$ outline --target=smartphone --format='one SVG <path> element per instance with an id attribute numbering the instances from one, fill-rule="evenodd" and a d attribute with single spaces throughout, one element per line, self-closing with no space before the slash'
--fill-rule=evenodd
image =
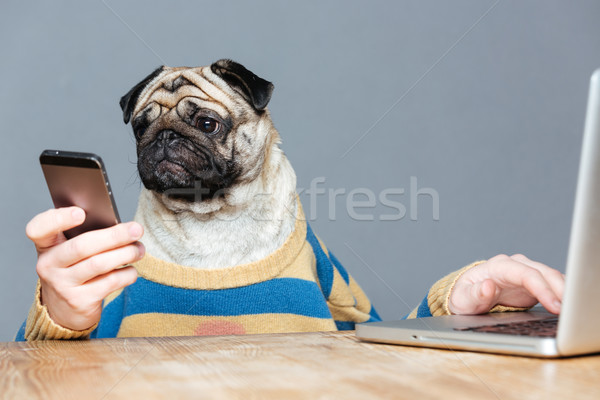
<path id="1" fill-rule="evenodd" d="M 63 232 L 66 238 L 69 239 L 87 231 L 105 228 L 118 224 L 120 220 L 104 165 L 100 157 L 92 153 L 73 152 L 57 150 L 44 150 L 40 156 L 40 163 L 55 208 L 77 206 L 85 210 L 86 216 L 83 224 Z"/>

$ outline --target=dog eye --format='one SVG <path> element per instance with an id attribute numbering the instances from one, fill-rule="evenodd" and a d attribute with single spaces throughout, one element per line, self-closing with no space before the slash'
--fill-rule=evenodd
<path id="1" fill-rule="evenodd" d="M 133 128 L 134 135 L 138 141 L 139 140 L 140 140 L 143 135 L 144 135 L 148 125 L 147 123 L 139 122 L 135 122 L 132 124 Z"/>
<path id="2" fill-rule="evenodd" d="M 137 129 L 134 129 L 134 135 L 139 141 L 144 134 L 146 130 L 145 127 L 141 127 Z"/>
<path id="3" fill-rule="evenodd" d="M 218 132 L 220 128 L 220 123 L 214 119 L 206 117 L 202 117 L 198 119 L 196 123 L 196 127 L 204 133 L 209 134 L 213 134 Z"/>

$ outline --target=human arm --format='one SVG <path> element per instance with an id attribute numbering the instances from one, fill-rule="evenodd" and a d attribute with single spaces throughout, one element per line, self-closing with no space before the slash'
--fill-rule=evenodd
<path id="1" fill-rule="evenodd" d="M 419 306 L 410 313 L 406 318 L 414 318 L 455 314 L 481 314 L 489 312 L 516 311 L 528 309 L 539 302 L 549 311 L 553 313 L 560 313 L 560 303 L 564 289 L 564 276 L 558 271 L 538 262 L 533 261 L 522 255 L 516 254 L 511 256 L 503 255 L 498 255 L 487 260 L 475 262 L 457 271 L 451 273 L 434 284 Z"/>

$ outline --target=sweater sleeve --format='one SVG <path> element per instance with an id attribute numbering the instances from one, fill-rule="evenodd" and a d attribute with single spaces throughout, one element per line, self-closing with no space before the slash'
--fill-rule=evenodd
<path id="1" fill-rule="evenodd" d="M 347 272 L 332 252 L 328 252 L 328 256 L 333 266 L 333 282 L 330 294 L 327 300 L 327 303 L 338 330 L 350 330 L 355 329 L 355 323 L 380 321 L 381 319 L 367 296 L 355 280 Z"/>
<path id="2" fill-rule="evenodd" d="M 24 324 L 24 329 L 21 329 L 17 335 L 16 340 L 25 340 L 29 341 L 42 340 L 65 339 L 84 339 L 88 338 L 89 334 L 95 329 L 97 324 L 88 329 L 81 331 L 72 330 L 59 325 L 52 320 L 45 305 L 41 305 L 41 286 L 39 280 L 35 292 L 35 298 L 30 310 L 26 321 Z"/>
<path id="3" fill-rule="evenodd" d="M 456 283 L 463 273 L 476 266 L 487 261 L 485 260 L 475 262 L 449 274 L 435 283 L 431 288 L 419 306 L 418 306 L 409 314 L 405 318 L 409 319 L 436 316 L 450 315 L 451 313 L 448 306 L 450 294 Z M 523 311 L 529 308 L 522 308 L 510 307 L 497 305 L 490 310 L 490 312 Z"/>
<path id="4" fill-rule="evenodd" d="M 338 330 L 353 330 L 356 323 L 380 321 L 380 317 L 361 288 L 345 269 L 332 252 L 328 250 L 307 224 L 307 240 L 312 247 L 316 258 L 316 272 L 319 285 Z"/>

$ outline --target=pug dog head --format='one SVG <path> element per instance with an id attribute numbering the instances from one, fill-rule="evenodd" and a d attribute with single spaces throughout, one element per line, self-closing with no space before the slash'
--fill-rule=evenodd
<path id="1" fill-rule="evenodd" d="M 180 209 L 191 203 L 217 201 L 225 197 L 237 186 L 256 180 L 273 143 L 278 143 L 279 137 L 273 126 L 266 107 L 271 97 L 273 85 L 234 61 L 222 59 L 207 67 L 160 67 L 145 78 L 120 99 L 125 124 L 131 122 L 137 146 L 138 170 L 144 187 L 161 196 L 164 203 Z"/>

